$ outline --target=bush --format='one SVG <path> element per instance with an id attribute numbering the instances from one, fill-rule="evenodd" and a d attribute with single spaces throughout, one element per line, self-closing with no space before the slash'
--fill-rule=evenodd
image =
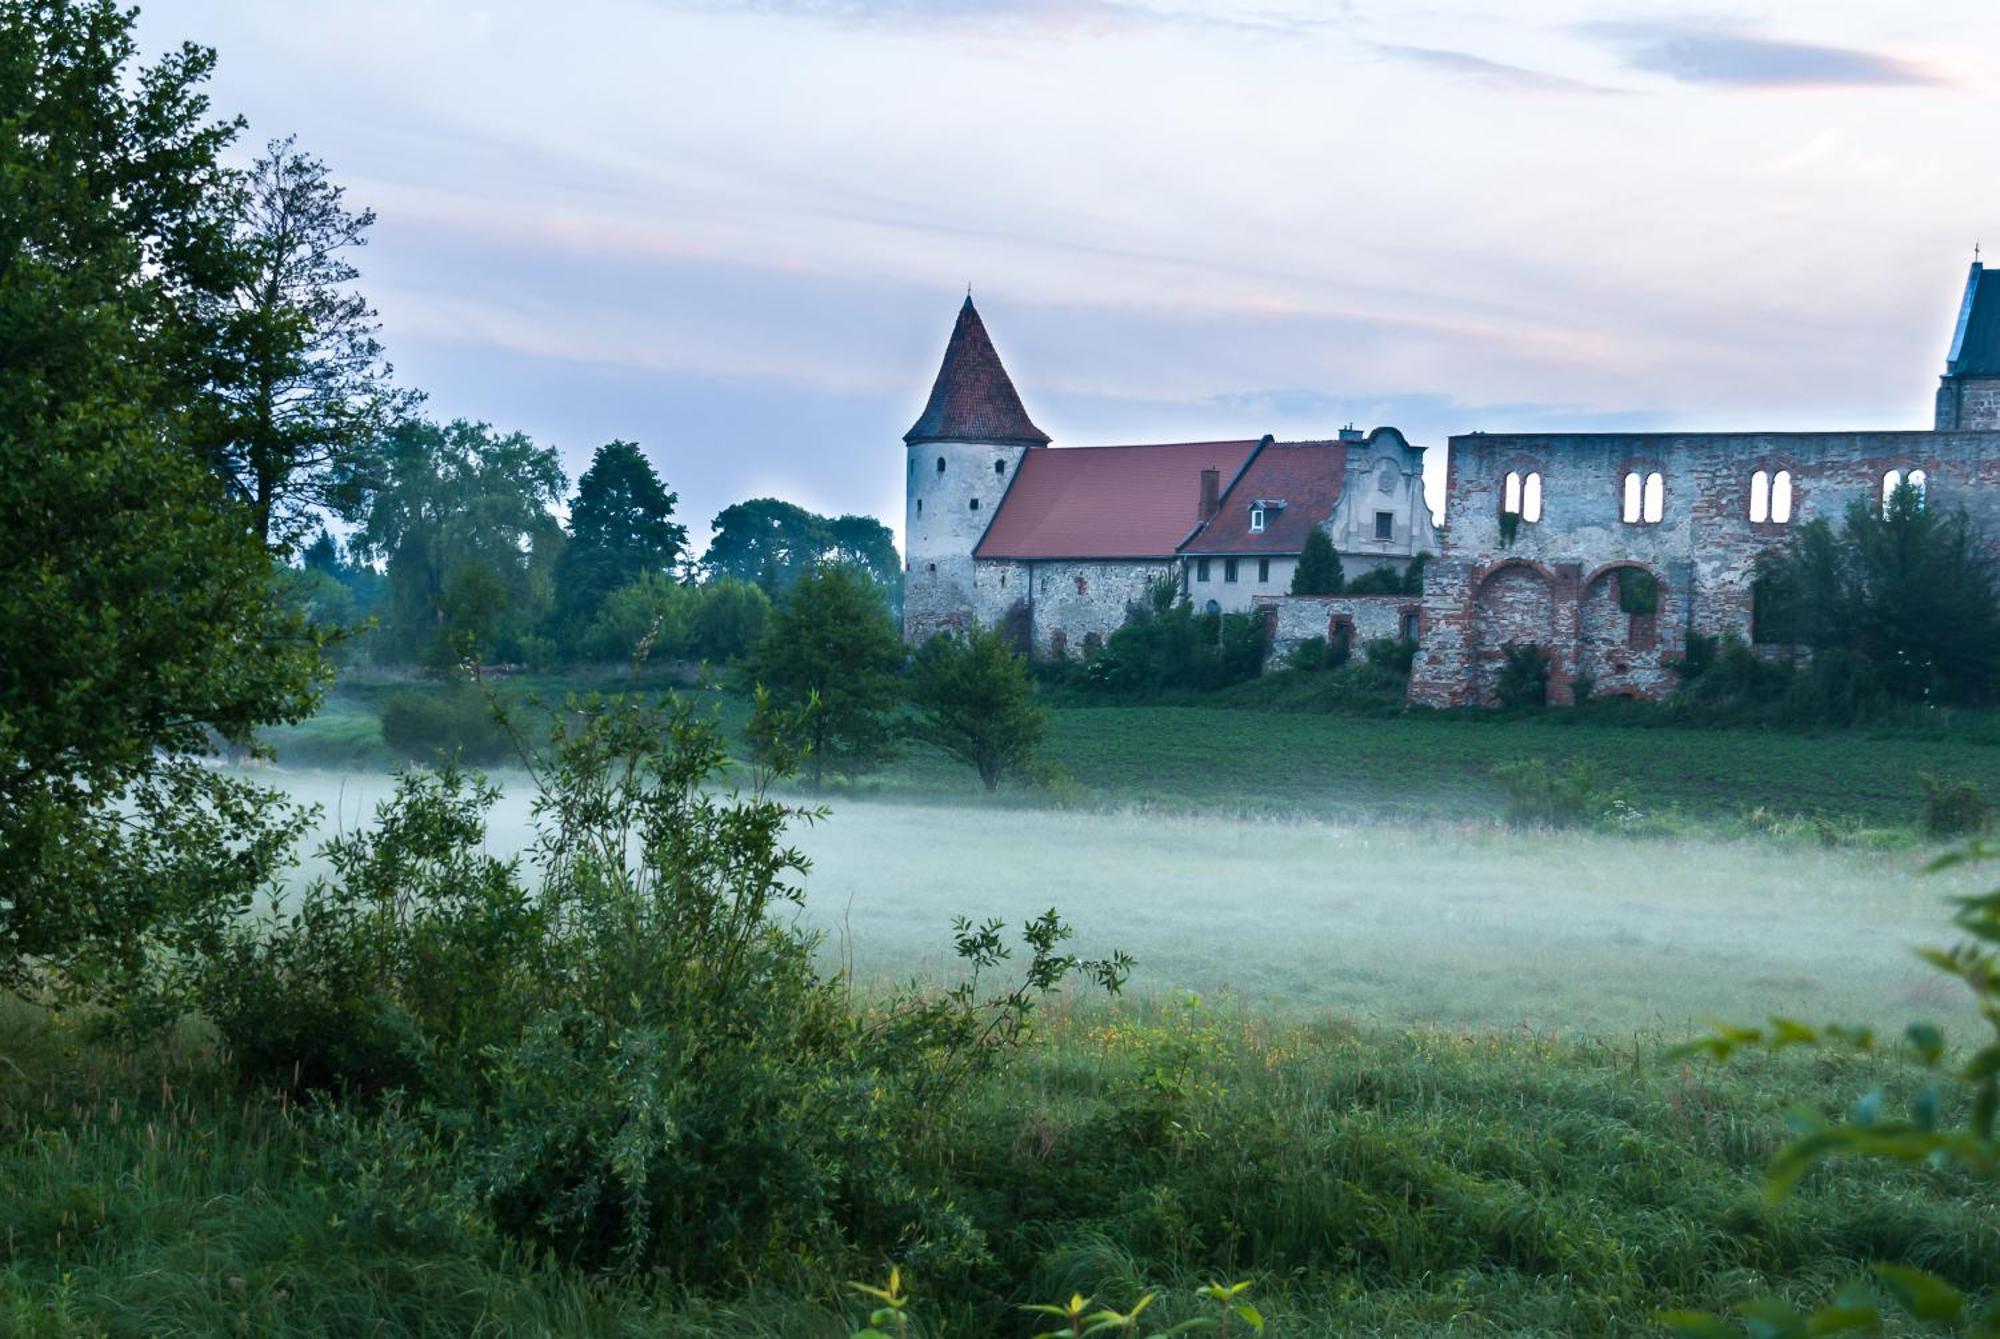
<path id="1" fill-rule="evenodd" d="M 1286 654 L 1286 663 L 1289 668 L 1305 672 L 1315 672 L 1328 667 L 1329 645 L 1327 639 L 1321 635 L 1301 640 Z"/>
<path id="2" fill-rule="evenodd" d="M 1169 577 L 1155 583 L 1145 600 L 1128 606 L 1126 622 L 1108 638 L 1103 649 L 1085 664 L 1085 684 L 1098 690 L 1126 694 L 1152 694 L 1181 690 L 1211 691 L 1258 677 L 1267 649 L 1262 621 L 1243 614 L 1196 613 L 1190 601 L 1180 595 L 1174 578 Z"/>
<path id="3" fill-rule="evenodd" d="M 1411 673 L 1418 644 L 1414 639 L 1398 637 L 1373 639 L 1364 646 L 1364 653 L 1367 663 L 1371 666 L 1406 679 Z"/>
<path id="4" fill-rule="evenodd" d="M 1503 708 L 1541 707 L 1546 705 L 1550 663 L 1548 653 L 1536 645 L 1509 643 L 1502 646 L 1504 661 L 1495 686 L 1496 697 Z"/>
<path id="5" fill-rule="evenodd" d="M 1558 765 L 1537 758 L 1496 766 L 1492 773 L 1505 795 L 1505 821 L 1516 826 L 1549 827 L 1595 826 L 1637 815 L 1625 784 L 1608 780 L 1591 759 L 1577 758 Z"/>
<path id="6" fill-rule="evenodd" d="M 330 875 L 307 888 L 295 911 L 233 932 L 221 949 L 190 964 L 197 998 L 248 1071 L 358 1098 L 381 1096 L 450 1153 L 449 1177 L 498 1228 L 573 1266 L 663 1275 L 691 1288 L 784 1274 L 802 1259 L 864 1261 L 891 1254 L 936 1276 L 960 1273 L 983 1257 L 982 1239 L 916 1155 L 927 1127 L 969 1081 L 1002 1065 L 1029 1033 L 1038 1001 L 1079 971 L 1115 991 L 1131 966 L 1121 955 L 1086 964 L 1062 949 L 1070 931 L 1052 910 L 1023 927 L 1018 977 L 999 979 L 1012 951 L 997 922 L 956 924 L 960 984 L 894 996 L 857 1013 L 845 982 L 820 974 L 816 938 L 792 920 L 807 860 L 783 840 L 789 823 L 822 817 L 751 793 L 720 793 L 712 784 L 725 756 L 715 724 L 670 698 L 664 705 L 573 700 L 536 775 L 537 886 L 485 852 L 485 816 L 496 792 L 459 770 L 404 773 L 372 830 L 330 844 Z"/>
<path id="7" fill-rule="evenodd" d="M 1928 835 L 1944 838 L 1967 836 L 1983 831 L 1991 821 L 1991 805 L 1983 786 L 1971 779 L 1943 780 L 1924 772 L 1919 778 L 1923 793 L 1922 828 Z"/>
<path id="8" fill-rule="evenodd" d="M 441 757 L 455 757 L 472 764 L 489 764 L 507 757 L 514 744 L 482 689 L 473 683 L 459 683 L 440 686 L 413 687 L 391 694 L 381 711 L 382 738 L 396 754 L 413 761 L 432 762 Z"/>

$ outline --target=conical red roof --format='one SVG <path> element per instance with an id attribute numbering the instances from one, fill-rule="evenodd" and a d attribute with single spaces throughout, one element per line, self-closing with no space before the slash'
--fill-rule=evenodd
<path id="1" fill-rule="evenodd" d="M 1044 447 L 1051 439 L 1031 422 L 969 296 L 962 305 L 926 408 L 904 439 L 908 445 L 937 441 L 968 441 Z"/>

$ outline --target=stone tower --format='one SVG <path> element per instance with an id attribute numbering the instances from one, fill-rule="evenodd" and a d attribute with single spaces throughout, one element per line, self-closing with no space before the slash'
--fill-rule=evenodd
<path id="1" fill-rule="evenodd" d="M 1046 447 L 1050 438 L 1031 422 L 968 294 L 960 310 L 925 410 L 905 437 L 907 452 L 905 544 L 904 635 L 916 644 L 941 631 L 961 630 L 978 618 L 992 619 L 976 605 L 973 555 L 1027 451 Z"/>
<path id="2" fill-rule="evenodd" d="M 1937 397 L 1935 424 L 1937 430 L 1988 430 L 2000 428 L 2000 273 L 1985 275 L 1981 262 L 1973 261 Z"/>

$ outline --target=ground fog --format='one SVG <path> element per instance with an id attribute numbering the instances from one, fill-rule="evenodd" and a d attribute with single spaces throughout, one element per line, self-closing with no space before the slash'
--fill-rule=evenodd
<path id="1" fill-rule="evenodd" d="M 1832 850 L 1796 843 L 1517 833 L 1480 823 L 1404 825 L 1200 818 L 1143 811 L 1046 811 L 839 800 L 828 819 L 794 834 L 813 862 L 802 921 L 826 934 L 828 959 L 850 961 L 863 981 L 948 973 L 951 918 L 1001 916 L 1014 923 L 1054 905 L 1077 927 L 1077 948 L 1089 956 L 1118 946 L 1139 958 L 1135 990 L 1234 996 L 1251 1006 L 1390 1024 L 1418 1022 L 1555 1031 L 1684 1033 L 1718 1019 L 1752 1022 L 1772 1013 L 1897 1028 L 1915 1016 L 1956 1021 L 1962 1007 L 1910 953 L 1912 945 L 1949 939 L 1944 898 L 1967 887 L 1966 877 L 1922 876 L 1922 854 Z M 325 810 L 323 831 L 353 830 L 391 789 L 383 775 L 280 770 L 262 775 Z M 491 848 L 521 851 L 530 839 L 524 778 L 501 776 L 506 793 L 492 816 Z"/>

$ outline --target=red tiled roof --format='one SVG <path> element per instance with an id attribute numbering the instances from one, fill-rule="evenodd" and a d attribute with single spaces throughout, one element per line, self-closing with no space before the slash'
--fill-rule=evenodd
<path id="1" fill-rule="evenodd" d="M 1299 554 L 1312 527 L 1328 520 L 1343 486 L 1346 446 L 1334 441 L 1270 443 L 1256 454 L 1222 499 L 1216 516 L 1184 545 L 1182 551 L 1191 554 Z M 1254 501 L 1284 502 L 1283 509 L 1266 507 L 1266 528 L 1261 534 L 1250 531 L 1250 514 Z"/>
<path id="2" fill-rule="evenodd" d="M 1035 450 L 1026 453 L 975 555 L 979 558 L 1024 559 L 1080 558 L 1171 559 L 1199 520 L 1201 470 L 1218 468 L 1225 488 L 1256 446 L 1255 440 Z"/>
<path id="3" fill-rule="evenodd" d="M 904 439 L 907 444 L 951 440 L 1045 446 L 1051 439 L 1031 422 L 968 294 L 959 314 L 926 408 Z"/>

